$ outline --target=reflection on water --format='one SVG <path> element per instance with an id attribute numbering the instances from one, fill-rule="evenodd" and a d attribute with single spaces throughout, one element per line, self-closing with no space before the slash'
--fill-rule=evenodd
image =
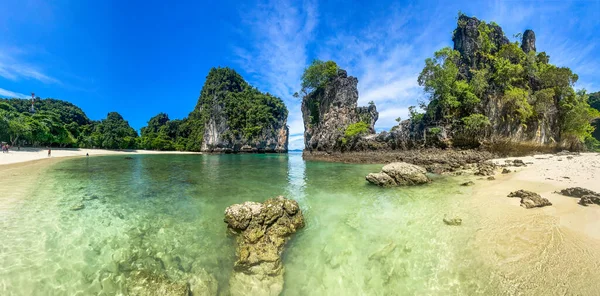
<path id="1" fill-rule="evenodd" d="M 539 282 L 517 286 L 527 277 L 519 260 L 532 261 L 540 248 L 545 249 L 544 262 L 555 262 L 558 253 L 568 251 L 580 258 L 583 265 L 597 259 L 576 243 L 569 249 L 555 237 L 566 237 L 559 231 L 548 237 L 546 229 L 553 229 L 553 222 L 539 217 L 540 237 L 530 234 L 532 241 L 508 231 L 525 231 L 517 225 L 491 225 L 479 205 L 471 203 L 470 188 L 458 187 L 453 179 L 437 178 L 433 184 L 421 187 L 385 189 L 367 185 L 363 175 L 380 169 L 379 165 L 354 165 L 303 161 L 300 154 L 286 155 L 135 155 L 130 161 L 118 156 L 70 159 L 51 166 L 23 188 L 23 183 L 0 182 L 0 191 L 19 198 L 0 219 L 0 295 L 85 295 L 126 293 L 136 282 L 139 271 L 173 282 L 186 281 L 193 276 L 218 283 L 219 293 L 226 293 L 235 253 L 233 239 L 226 234 L 223 213 L 227 206 L 249 200 L 260 202 L 280 194 L 298 200 L 305 214 L 307 226 L 294 237 L 284 254 L 285 276 L 284 295 L 458 295 L 520 293 L 513 287 L 539 287 Z M 440 222 L 445 214 L 460 216 L 465 222 L 461 227 L 449 227 Z M 545 266 L 539 272 L 558 273 L 557 268 Z M 80 203 L 86 205 L 82 211 L 71 211 L 70 207 Z M 590 270 L 586 275 L 590 279 L 597 279 Z M 512 246 L 495 249 L 508 241 Z"/>

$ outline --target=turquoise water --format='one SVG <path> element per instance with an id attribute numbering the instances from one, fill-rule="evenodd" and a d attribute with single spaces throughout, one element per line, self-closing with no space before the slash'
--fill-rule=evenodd
<path id="1" fill-rule="evenodd" d="M 102 295 L 125 294 L 135 281 L 133 274 L 140 270 L 177 282 L 196 274 L 216 283 L 219 295 L 225 295 L 234 260 L 234 240 L 227 235 L 223 215 L 226 206 L 247 201 L 262 201 L 280 194 L 297 200 L 305 214 L 306 227 L 295 235 L 284 254 L 285 278 L 283 295 L 451 295 L 494 294 L 503 289 L 492 268 L 477 257 L 477 249 L 470 246 L 479 216 L 460 205 L 471 189 L 457 186 L 457 179 L 437 177 L 431 185 L 409 188 L 382 189 L 365 183 L 364 175 L 379 170 L 381 165 L 354 165 L 303 161 L 300 154 L 267 155 L 134 155 L 130 161 L 121 156 L 111 156 L 69 159 L 48 167 L 27 191 L 27 195 L 0 219 L 0 295 Z M 444 226 L 442 217 L 457 214 L 469 222 L 459 227 Z M 76 212 L 69 209 L 82 202 L 86 207 Z M 11 185 L 5 181 L 0 187 L 5 192 L 10 192 Z"/>

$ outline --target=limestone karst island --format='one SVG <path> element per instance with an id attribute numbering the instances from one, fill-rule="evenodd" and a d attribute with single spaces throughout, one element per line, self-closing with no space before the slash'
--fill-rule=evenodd
<path id="1" fill-rule="evenodd" d="M 0 295 L 301 296 L 315 295 L 600 295 L 600 42 L 600 1 L 311 1 L 177 1 L 106 1 L 94 2 L 6 1 L 0 26 Z"/>

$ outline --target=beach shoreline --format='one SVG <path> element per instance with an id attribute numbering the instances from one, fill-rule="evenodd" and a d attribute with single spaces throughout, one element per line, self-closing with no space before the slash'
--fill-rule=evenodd
<path id="1" fill-rule="evenodd" d="M 115 150 L 95 149 L 73 148 L 52 148 L 50 158 L 48 155 L 48 148 L 21 148 L 20 150 L 12 149 L 7 153 L 0 154 L 0 167 L 10 165 L 27 162 L 58 158 L 73 157 L 85 157 L 86 155 L 93 156 L 116 155 L 127 155 L 150 154 L 203 154 L 199 152 L 164 151 L 142 150 Z"/>

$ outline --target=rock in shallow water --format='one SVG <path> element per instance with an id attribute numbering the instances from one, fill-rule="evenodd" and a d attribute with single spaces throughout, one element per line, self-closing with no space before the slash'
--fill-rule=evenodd
<path id="1" fill-rule="evenodd" d="M 421 167 L 407 163 L 401 162 L 396 163 L 392 163 L 387 165 L 382 168 L 381 172 L 377 173 L 372 173 L 366 176 L 366 180 L 373 184 L 386 187 L 395 186 L 406 186 L 423 184 L 431 181 L 427 176 L 425 169 Z"/>
<path id="2" fill-rule="evenodd" d="M 469 182 L 465 182 L 460 185 L 462 186 L 472 186 L 476 184 L 472 181 L 467 181 Z"/>
<path id="3" fill-rule="evenodd" d="M 304 220 L 303 215 L 296 201 L 279 197 L 267 200 L 263 203 L 247 202 L 230 206 L 225 211 L 225 220 L 231 233 L 235 234 L 237 244 L 236 253 L 237 259 L 234 265 L 234 271 L 230 279 L 230 295 L 279 295 L 283 288 L 283 277 L 284 269 L 280 259 L 285 245 L 291 235 L 304 226 Z"/>
<path id="4" fill-rule="evenodd" d="M 443 221 L 446 225 L 455 226 L 460 226 L 462 223 L 462 219 L 460 218 L 454 217 L 456 218 L 449 218 L 445 217 L 444 216 Z"/>
<path id="5" fill-rule="evenodd" d="M 85 205 L 82 203 L 80 203 L 75 205 L 70 208 L 71 211 L 76 211 L 81 210 L 85 208 Z"/>
<path id="6" fill-rule="evenodd" d="M 507 197 L 517 197 L 521 198 L 521 206 L 529 209 L 529 208 L 549 206 L 553 204 L 547 199 L 542 197 L 537 193 L 525 190 L 519 190 L 511 193 Z"/>

